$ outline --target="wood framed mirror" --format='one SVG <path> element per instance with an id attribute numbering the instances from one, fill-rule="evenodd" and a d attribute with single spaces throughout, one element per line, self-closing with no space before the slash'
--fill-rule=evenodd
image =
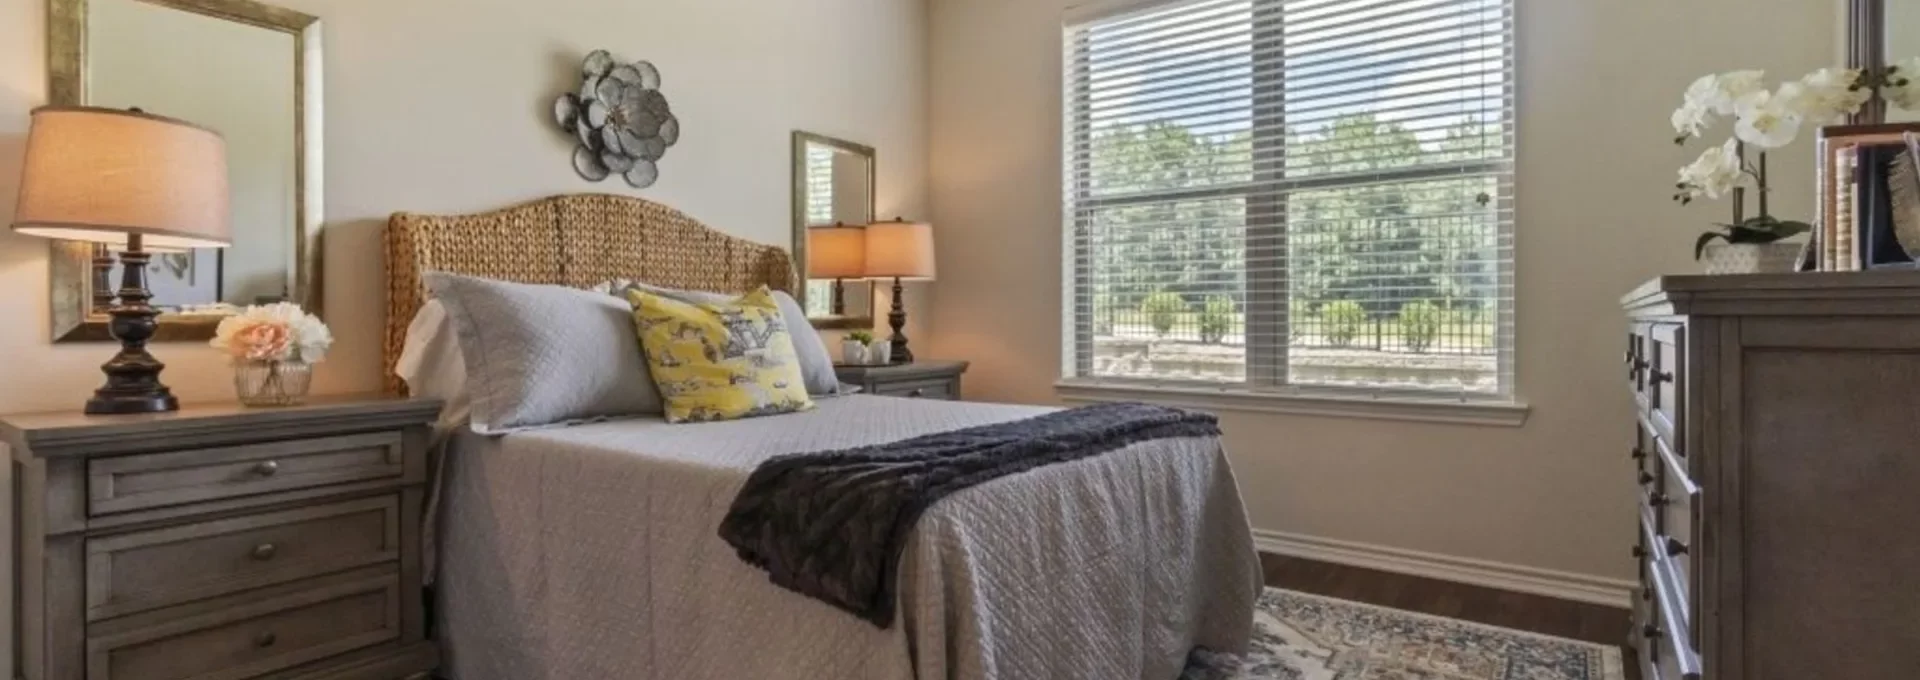
<path id="1" fill-rule="evenodd" d="M 319 312 L 322 194 L 321 22 L 316 17 L 250 0 L 48 0 L 49 99 L 52 105 L 134 108 L 195 123 L 221 133 L 227 143 L 233 234 L 231 248 L 155 253 L 147 275 L 159 314 L 155 342 L 211 339 L 220 320 L 249 304 L 287 301 Z M 51 326 L 53 342 L 111 342 L 105 311 L 113 303 L 118 264 L 103 245 L 55 240 L 51 245 Z"/>
<path id="2" fill-rule="evenodd" d="M 1888 66 L 1920 55 L 1920 0 L 1847 0 L 1847 66 L 1867 72 L 1869 82 L 1883 82 Z M 1877 93 L 1850 121 L 1855 124 L 1868 124 L 1888 122 L 1920 122 L 1920 111 L 1907 111 L 1888 106 L 1887 101 Z M 1907 77 L 1920 77 L 1920 74 L 1903 74 Z"/>
<path id="3" fill-rule="evenodd" d="M 863 277 L 857 262 L 851 263 L 836 255 L 853 256 L 856 249 L 863 249 L 857 231 L 874 220 L 875 152 L 872 147 L 809 132 L 794 131 L 792 143 L 794 255 L 804 281 L 800 298 L 815 329 L 868 329 L 874 327 L 872 283 Z"/>

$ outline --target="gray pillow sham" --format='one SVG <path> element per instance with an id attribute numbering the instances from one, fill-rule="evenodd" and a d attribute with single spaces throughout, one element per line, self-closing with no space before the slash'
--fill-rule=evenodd
<path id="1" fill-rule="evenodd" d="M 452 321 L 464 358 L 471 395 L 471 429 L 480 434 L 502 434 L 538 427 L 662 413 L 662 401 L 649 374 L 627 303 L 592 291 L 559 286 L 522 284 L 430 271 L 422 276 L 431 297 L 440 301 Z"/>
<path id="2" fill-rule="evenodd" d="M 814 330 L 804 310 L 792 296 L 782 291 L 772 291 L 780 307 L 783 322 L 787 327 L 801 365 L 804 383 L 810 396 L 834 395 L 842 392 L 841 385 L 834 370 L 831 356 L 824 342 Z M 738 294 L 661 287 L 625 279 L 615 279 L 596 286 L 594 290 L 625 300 L 625 291 L 631 288 L 696 304 L 709 304 L 729 302 L 737 298 Z"/>

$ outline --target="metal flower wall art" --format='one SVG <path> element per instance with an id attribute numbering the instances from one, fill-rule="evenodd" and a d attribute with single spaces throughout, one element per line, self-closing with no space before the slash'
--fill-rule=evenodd
<path id="1" fill-rule="evenodd" d="M 661 89 L 661 73 L 649 62 L 620 63 L 604 49 L 590 53 L 582 64 L 582 81 L 577 91 L 560 95 L 554 102 L 555 121 L 562 131 L 575 137 L 578 143 L 573 154 L 573 165 L 580 176 L 595 183 L 617 173 L 633 188 L 647 188 L 659 177 L 658 162 L 678 140 L 681 127 Z"/>

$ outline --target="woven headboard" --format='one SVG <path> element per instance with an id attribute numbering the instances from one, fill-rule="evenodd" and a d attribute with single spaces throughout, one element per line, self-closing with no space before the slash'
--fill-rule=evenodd
<path id="1" fill-rule="evenodd" d="M 550 197 L 491 212 L 467 215 L 429 215 L 394 213 L 385 232 L 388 308 L 382 370 L 389 393 L 403 393 L 404 385 L 393 373 L 409 323 L 425 300 L 422 272 L 441 271 L 519 282 L 589 287 L 612 278 L 625 278 L 668 287 L 741 292 L 763 284 L 777 290 L 793 291 L 795 273 L 787 250 L 723 234 L 667 206 L 632 197 L 600 194 L 577 194 Z"/>

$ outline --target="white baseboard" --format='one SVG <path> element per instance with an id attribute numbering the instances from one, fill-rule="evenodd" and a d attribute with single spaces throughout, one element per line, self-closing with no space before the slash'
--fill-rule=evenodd
<path id="1" fill-rule="evenodd" d="M 1348 541 L 1342 541 L 1267 530 L 1253 530 L 1255 545 L 1260 551 L 1281 555 L 1533 594 L 1568 600 L 1600 604 L 1624 609 L 1631 607 L 1631 595 L 1639 586 L 1632 581 L 1535 568 Z"/>

